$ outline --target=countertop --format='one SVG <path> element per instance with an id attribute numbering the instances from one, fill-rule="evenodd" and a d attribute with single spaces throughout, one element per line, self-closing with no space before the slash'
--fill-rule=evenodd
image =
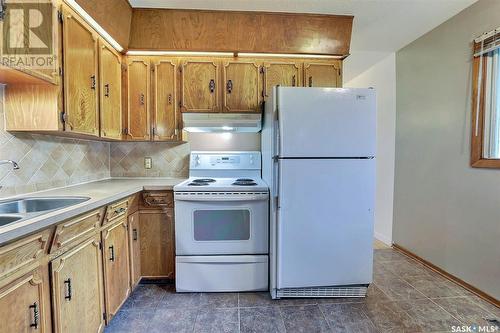
<path id="1" fill-rule="evenodd" d="M 185 180 L 180 178 L 112 178 L 103 180 L 65 187 L 52 189 L 9 198 L 5 199 L 32 197 L 75 196 L 89 197 L 90 199 L 82 203 L 52 211 L 46 213 L 21 222 L 15 222 L 11 224 L 0 227 L 0 245 L 59 223 L 65 220 L 106 205 L 126 197 L 144 190 L 172 190 L 173 186 Z"/>

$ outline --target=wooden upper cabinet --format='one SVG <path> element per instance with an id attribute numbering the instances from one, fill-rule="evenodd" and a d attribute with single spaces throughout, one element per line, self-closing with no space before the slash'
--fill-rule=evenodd
<path id="1" fill-rule="evenodd" d="M 158 141 L 175 141 L 180 139 L 179 122 L 177 94 L 176 83 L 177 85 L 177 66 L 172 60 L 158 60 L 153 63 L 154 87 L 154 106 L 153 129 L 153 140 Z"/>
<path id="2" fill-rule="evenodd" d="M 50 323 L 47 318 L 50 318 L 50 304 L 48 308 L 44 299 L 48 297 L 48 282 L 44 282 L 37 269 L 36 270 L 0 288 L 0 319 L 2 327 L 1 332 L 51 332 Z"/>
<path id="3" fill-rule="evenodd" d="M 107 320 L 109 321 L 116 313 L 130 293 L 130 267 L 127 224 L 127 215 L 117 219 L 119 220 L 103 232 L 103 249 L 105 293 Z"/>
<path id="4" fill-rule="evenodd" d="M 54 324 L 54 332 L 62 333 L 67 332 L 101 332 L 104 327 L 104 323 L 103 314 L 105 314 L 103 296 L 104 294 L 102 280 L 102 255 L 99 246 L 99 241 L 98 237 L 93 237 L 67 252 L 51 262 L 53 312 Z"/>
<path id="5" fill-rule="evenodd" d="M 148 61 L 144 59 L 129 58 L 127 66 L 127 111 L 126 132 L 128 140 L 149 140 L 151 129 L 149 103 L 150 75 L 150 66 Z"/>
<path id="6" fill-rule="evenodd" d="M 194 59 L 192 60 L 186 60 L 182 63 L 181 86 L 182 97 L 181 112 L 220 112 L 219 97 L 219 66 L 218 62 L 211 60 L 202 60 Z"/>
<path id="7" fill-rule="evenodd" d="M 281 62 L 264 62 L 264 99 L 267 100 L 271 93 L 273 86 L 277 86 L 277 85 L 289 87 L 302 86 L 302 78 L 301 74 L 302 70 L 302 64 L 298 62 L 288 62 L 285 61 Z"/>
<path id="8" fill-rule="evenodd" d="M 304 63 L 304 86 L 309 87 L 342 87 L 341 61 L 331 61 L 329 62 L 308 62 Z"/>
<path id="9" fill-rule="evenodd" d="M 122 135 L 122 104 L 121 91 L 122 87 L 121 82 L 121 55 L 116 52 L 113 48 L 109 46 L 104 42 L 100 40 L 99 55 L 99 81 L 100 93 L 99 97 L 100 103 L 100 135 L 104 138 L 119 140 Z"/>
<path id="10" fill-rule="evenodd" d="M 228 112 L 260 112 L 260 106 L 262 98 L 262 90 L 261 67 L 259 63 L 250 61 L 226 61 L 223 66 L 223 104 L 223 111 Z"/>
<path id="11" fill-rule="evenodd" d="M 81 19 L 67 10 L 63 10 L 64 15 L 63 22 L 64 75 L 65 119 L 65 130 L 81 134 L 92 135 L 99 136 L 99 131 L 98 96 L 97 95 L 98 80 L 97 76 L 98 54 L 97 49 L 98 37 Z"/>

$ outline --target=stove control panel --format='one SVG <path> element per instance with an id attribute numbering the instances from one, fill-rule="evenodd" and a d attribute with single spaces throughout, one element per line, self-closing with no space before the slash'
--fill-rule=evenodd
<path id="1" fill-rule="evenodd" d="M 190 156 L 190 169 L 196 169 L 198 170 L 203 169 L 207 170 L 228 169 L 260 169 L 261 161 L 261 152 L 201 152 L 192 152 Z"/>

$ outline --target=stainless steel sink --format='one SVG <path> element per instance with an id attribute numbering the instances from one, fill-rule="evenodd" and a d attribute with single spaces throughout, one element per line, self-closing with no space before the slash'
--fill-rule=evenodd
<path id="1" fill-rule="evenodd" d="M 23 198 L 1 202 L 0 203 L 0 214 L 22 214 L 39 212 L 43 212 L 51 210 L 58 209 L 81 203 L 89 199 L 89 198 L 84 197 L 34 197 L 32 198 Z"/>
<path id="2" fill-rule="evenodd" d="M 0 226 L 4 226 L 5 225 L 22 219 L 22 217 L 20 216 L 4 215 L 0 215 Z"/>
<path id="3" fill-rule="evenodd" d="M 85 197 L 26 197 L 28 198 L 23 198 L 0 201 L 0 227 L 14 222 L 18 222 L 24 220 L 38 216 L 51 211 L 64 208 L 84 202 L 91 198 Z"/>

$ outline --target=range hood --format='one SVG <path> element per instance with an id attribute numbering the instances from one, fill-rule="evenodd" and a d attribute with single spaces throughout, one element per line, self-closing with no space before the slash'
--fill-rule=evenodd
<path id="1" fill-rule="evenodd" d="M 188 132 L 253 132 L 255 133 L 260 131 L 262 127 L 262 119 L 260 113 L 200 113 L 183 113 L 182 116 L 184 130 Z"/>

